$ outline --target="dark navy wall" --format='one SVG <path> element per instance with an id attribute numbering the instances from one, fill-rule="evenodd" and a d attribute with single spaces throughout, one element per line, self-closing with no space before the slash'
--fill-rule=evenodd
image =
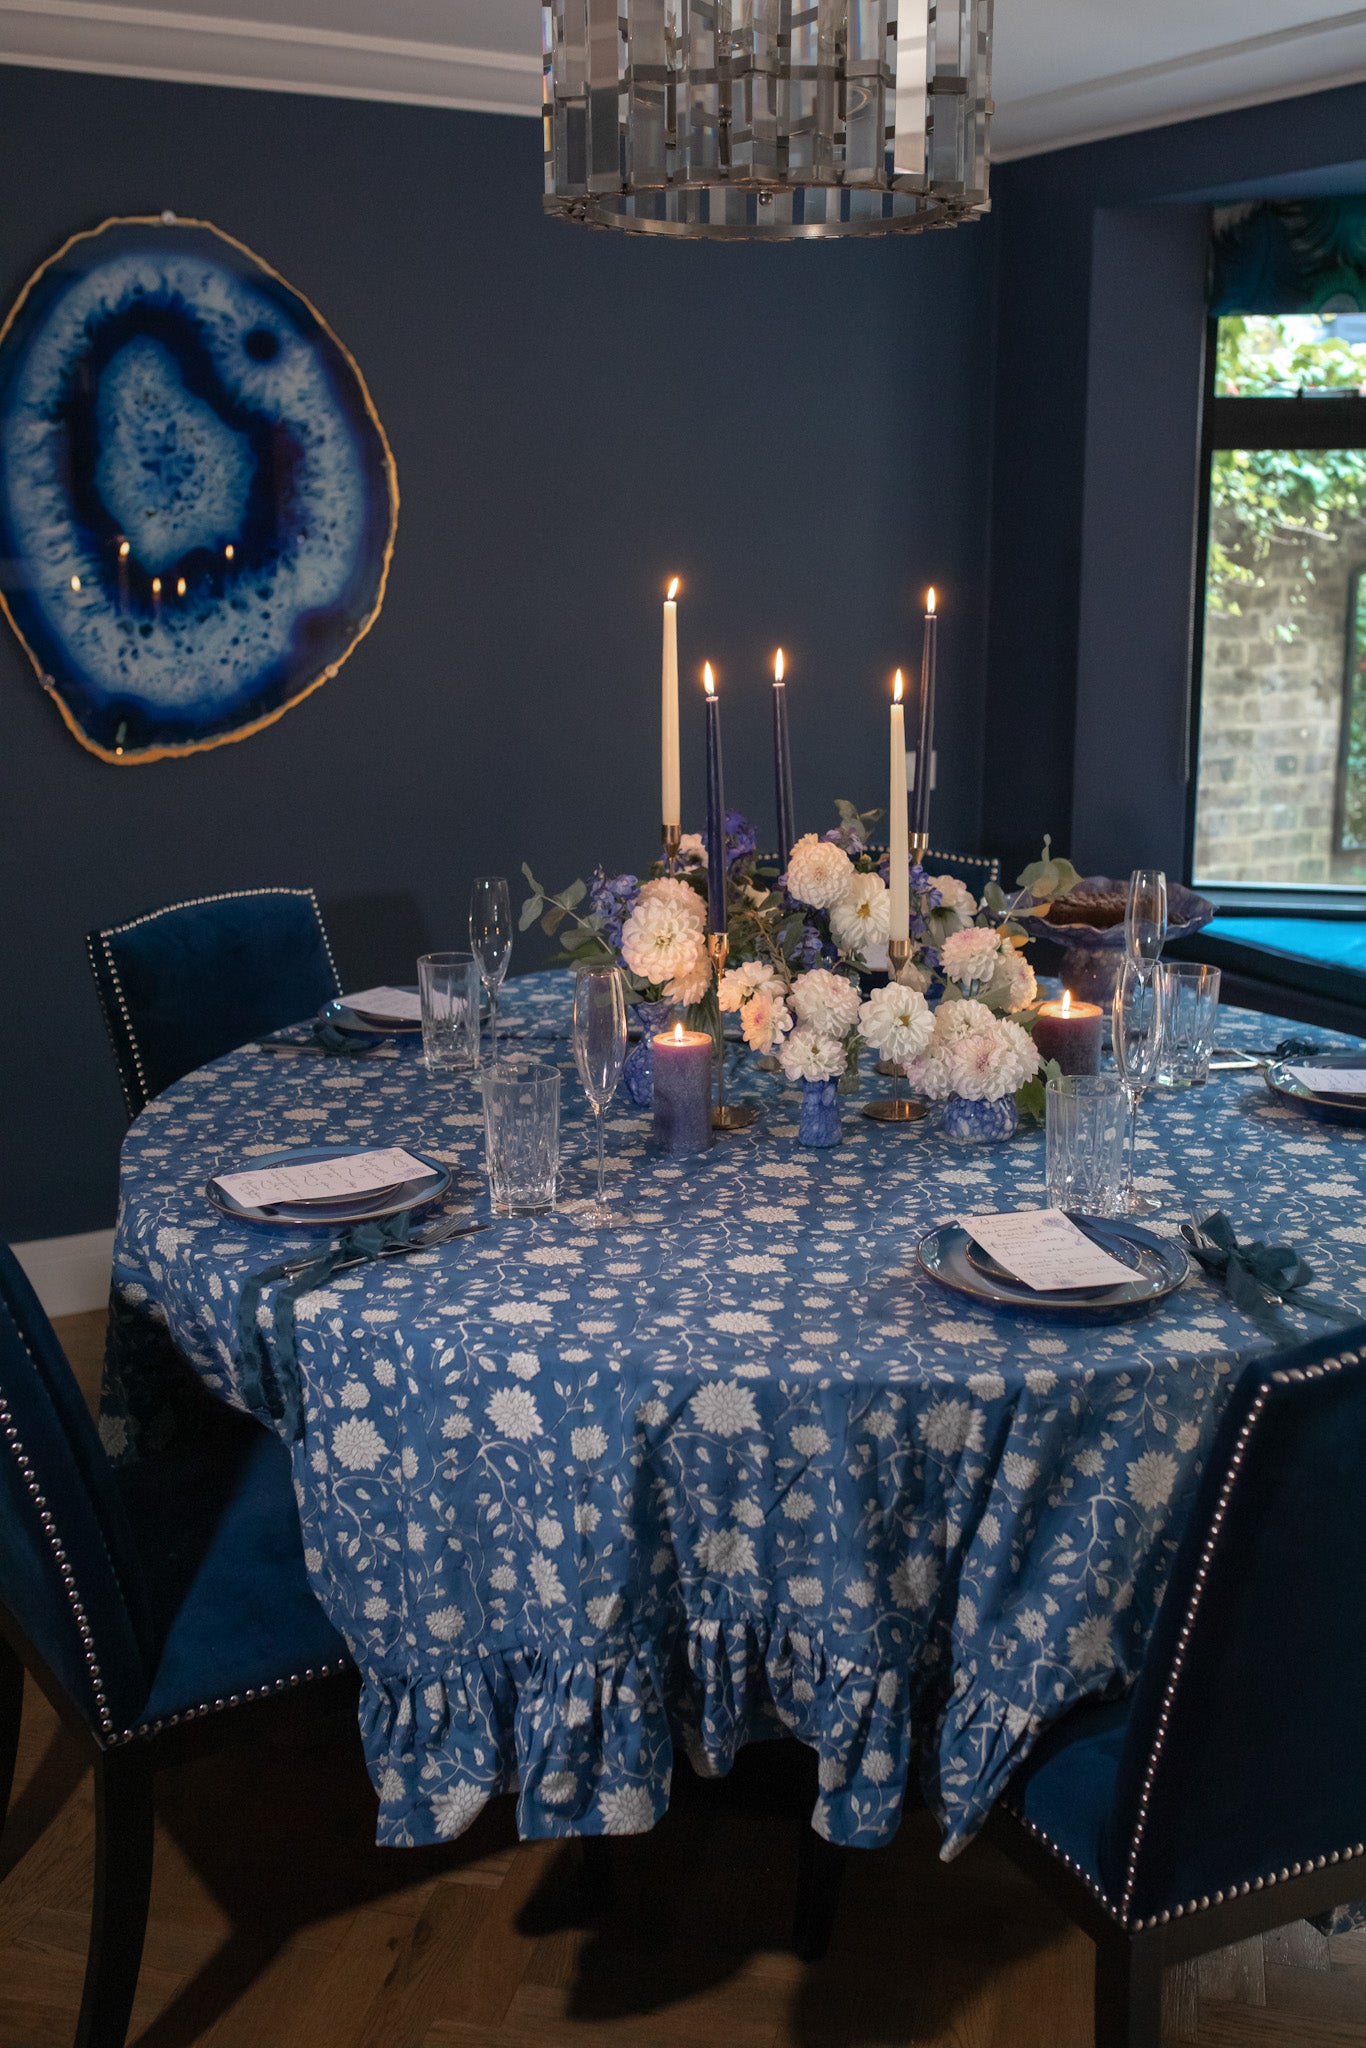
<path id="1" fill-rule="evenodd" d="M 1201 267 L 1193 257 L 1191 204 L 1218 197 L 1360 188 L 1366 88 L 1358 86 L 1168 127 L 996 167 L 993 174 L 999 301 L 988 675 L 983 801 L 986 838 L 1012 862 L 1030 855 L 1047 829 L 1084 869 L 1123 873 L 1133 864 L 1182 865 L 1185 799 L 1180 742 L 1187 690 L 1195 454 L 1203 315 Z"/>
<path id="2" fill-rule="evenodd" d="M 690 678 L 709 655 L 723 678 L 728 795 L 771 831 L 765 662 L 779 640 L 788 648 L 798 824 L 824 826 L 837 796 L 884 802 L 886 675 L 919 653 L 914 594 L 931 580 L 944 590 L 938 838 L 975 843 L 979 829 L 993 225 L 870 244 L 704 247 L 577 232 L 540 216 L 539 126 L 531 121 L 0 68 L 0 301 L 69 233 L 111 214 L 172 210 L 209 219 L 253 247 L 313 300 L 359 359 L 394 447 L 402 499 L 395 565 L 383 616 L 338 677 L 266 733 L 191 760 L 117 770 L 84 754 L 60 724 L 7 631 L 0 632 L 0 1141 L 0 1227 L 18 1239 L 98 1228 L 113 1220 L 121 1108 L 83 957 L 83 932 L 162 901 L 248 884 L 313 881 L 324 897 L 347 979 L 408 975 L 418 949 L 459 939 L 471 873 L 531 865 L 553 885 L 604 862 L 642 863 L 656 848 L 658 600 L 667 573 L 686 577 L 681 649 Z M 701 817 L 701 716 L 691 690 L 685 736 L 685 811 Z"/>

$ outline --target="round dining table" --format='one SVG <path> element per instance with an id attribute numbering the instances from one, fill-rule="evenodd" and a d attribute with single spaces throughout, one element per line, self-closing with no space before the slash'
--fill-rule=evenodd
<path id="1" fill-rule="evenodd" d="M 503 1046 L 559 1066 L 563 1079 L 559 1197 L 551 1214 L 489 1218 L 477 1077 L 431 1078 L 411 1037 L 366 1057 L 280 1056 L 249 1045 L 188 1076 L 147 1105 L 124 1142 L 103 1432 L 111 1457 L 130 1458 L 188 1425 L 203 1388 L 287 1433 L 310 1581 L 361 1672 L 361 1726 L 384 1845 L 422 1844 L 458 1835 L 492 1796 L 515 1792 L 523 1837 L 642 1832 L 664 1812 L 677 1748 L 704 1774 L 725 1772 L 740 1744 L 784 1732 L 818 1752 L 817 1830 L 839 1844 L 876 1845 L 895 1831 L 909 1789 L 938 1815 L 947 1856 L 967 1842 L 1043 1729 L 1083 1696 L 1122 1690 L 1136 1672 L 1208 1445 L 1239 1361 L 1271 1341 L 1202 1270 L 1146 1313 L 1108 1322 L 993 1308 L 938 1286 L 916 1260 L 920 1237 L 948 1217 L 1044 1204 L 1044 1136 L 1037 1126 L 997 1145 L 950 1144 L 935 1125 L 863 1119 L 874 1075 L 844 1100 L 842 1143 L 819 1151 L 797 1142 L 798 1091 L 734 1053 L 727 1094 L 759 1104 L 759 1122 L 688 1158 L 654 1150 L 649 1115 L 618 1096 L 606 1123 L 613 1226 L 592 1227 L 594 1142 L 570 1047 L 571 978 L 552 971 L 514 979 L 502 1001 Z M 1310 1120 L 1245 1069 L 1143 1103 L 1137 1181 L 1158 1202 L 1155 1230 L 1223 1209 L 1239 1237 L 1299 1247 L 1324 1291 L 1366 1311 L 1366 1128 Z M 451 1167 L 452 1185 L 429 1219 L 466 1215 L 488 1229 L 332 1274 L 295 1300 L 291 1346 L 280 1348 L 274 1284 L 248 1293 L 247 1329 L 295 1400 L 264 1402 L 243 1341 L 243 1291 L 263 1269 L 317 1249 L 318 1232 L 247 1225 L 216 1210 L 205 1184 L 283 1145 L 406 1146 Z M 1220 1044 L 1264 1048 L 1297 1025 L 1224 1009 Z"/>

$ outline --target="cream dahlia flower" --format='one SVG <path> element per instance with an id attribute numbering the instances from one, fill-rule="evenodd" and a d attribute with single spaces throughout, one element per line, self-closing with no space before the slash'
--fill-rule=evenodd
<path id="1" fill-rule="evenodd" d="M 763 987 L 756 990 L 743 1004 L 740 1011 L 741 1026 L 746 1043 L 754 1051 L 764 1056 L 771 1055 L 780 1040 L 792 1030 L 794 1021 L 779 987 Z"/>
<path id="2" fill-rule="evenodd" d="M 860 996 L 857 988 L 841 976 L 824 969 L 817 968 L 799 976 L 793 985 L 790 1001 L 799 1021 L 832 1038 L 843 1038 L 855 1027 L 860 1009 Z"/>
<path id="3" fill-rule="evenodd" d="M 648 984 L 663 986 L 671 999 L 682 1002 L 696 1002 L 704 995 L 710 979 L 710 966 L 704 941 L 705 907 L 693 889 L 669 877 L 644 884 L 622 932 L 622 955 L 630 970 Z"/>
<path id="4" fill-rule="evenodd" d="M 1000 956 L 1000 944 L 997 932 L 993 928 L 972 926 L 948 935 L 940 948 L 941 965 L 945 976 L 966 988 L 976 984 L 987 985 L 994 975 Z"/>
<path id="5" fill-rule="evenodd" d="M 847 854 L 836 844 L 822 840 L 816 834 L 806 834 L 791 850 L 787 871 L 787 891 L 796 900 L 818 908 L 829 909 L 845 899 L 855 878 L 855 871 Z"/>
<path id="6" fill-rule="evenodd" d="M 859 1027 L 861 1036 L 885 1058 L 899 1064 L 910 1060 L 928 1044 L 934 1028 L 934 1018 L 923 995 L 897 982 L 891 982 L 872 993 L 860 1010 Z"/>
<path id="7" fill-rule="evenodd" d="M 783 985 L 775 969 L 768 964 L 757 961 L 749 961 L 725 970 L 718 983 L 718 1007 L 724 1012 L 737 1011 L 757 990 L 766 989 L 781 992 Z"/>
<path id="8" fill-rule="evenodd" d="M 870 947 L 885 946 L 889 933 L 889 891 L 878 874 L 857 874 L 853 877 L 848 893 L 829 910 L 832 934 L 843 953 L 863 959 L 867 957 Z"/>
<path id="9" fill-rule="evenodd" d="M 811 1081 L 836 1080 L 845 1072 L 846 1052 L 841 1040 L 819 1032 L 812 1024 L 804 1022 L 798 1024 L 782 1042 L 777 1054 L 785 1076 L 792 1081 Z"/>

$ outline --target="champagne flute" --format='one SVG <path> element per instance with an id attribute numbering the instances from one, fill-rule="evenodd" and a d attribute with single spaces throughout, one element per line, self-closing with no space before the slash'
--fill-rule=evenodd
<path id="1" fill-rule="evenodd" d="M 1128 1213 L 1138 1215 L 1155 1213 L 1159 1205 L 1138 1193 L 1134 1185 L 1137 1114 L 1141 1097 L 1157 1072 L 1162 1048 L 1163 994 L 1161 977 L 1152 971 L 1151 963 L 1142 965 L 1126 956 L 1117 978 L 1112 1007 L 1112 1046 L 1117 1069 L 1126 1093 L 1129 1116 L 1128 1147 Z"/>
<path id="2" fill-rule="evenodd" d="M 506 877 L 484 876 L 474 880 L 470 901 L 469 928 L 471 949 L 478 963 L 483 984 L 489 999 L 491 1061 L 496 1065 L 498 1056 L 497 1033 L 498 993 L 508 968 L 512 945 L 512 926 L 509 889 Z"/>
<path id="3" fill-rule="evenodd" d="M 1135 869 L 1130 876 L 1125 913 L 1125 944 L 1128 957 L 1146 979 L 1160 958 L 1167 933 L 1168 915 L 1166 876 L 1162 870 Z"/>
<path id="4" fill-rule="evenodd" d="M 612 1221 L 604 1184 L 604 1112 L 616 1092 L 627 1050 L 627 1025 L 624 983 L 617 967 L 580 967 L 576 973 L 573 1012 L 573 1051 L 579 1077 L 594 1113 L 597 1127 L 597 1194 L 593 1222 L 602 1228 Z"/>

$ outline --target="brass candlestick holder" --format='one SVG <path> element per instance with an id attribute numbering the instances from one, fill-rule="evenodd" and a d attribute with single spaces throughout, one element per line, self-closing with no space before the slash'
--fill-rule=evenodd
<path id="1" fill-rule="evenodd" d="M 912 1100 L 899 1090 L 895 1096 L 876 1099 L 863 1107 L 863 1115 L 872 1121 L 906 1124 L 920 1122 L 927 1113 L 927 1105 Z M 888 952 L 892 981 L 898 980 L 910 957 L 910 939 L 896 939 L 888 941 Z M 899 1083 L 905 1081 L 904 1067 L 891 1062 L 879 1062 L 878 1072 L 895 1074 Z M 925 835 L 910 834 L 910 842 L 913 849 L 916 841 Z"/>
<path id="2" fill-rule="evenodd" d="M 908 833 L 908 846 L 909 864 L 913 867 L 922 865 L 923 861 L 929 850 L 929 834 L 927 830 L 915 830 Z"/>
<path id="3" fill-rule="evenodd" d="M 664 849 L 664 861 L 666 873 L 671 876 L 675 875 L 681 839 L 681 828 L 677 825 L 664 824 L 662 828 L 662 841 Z"/>
<path id="4" fill-rule="evenodd" d="M 725 1100 L 725 1055 L 724 1028 L 722 1024 L 717 1061 L 717 1101 L 711 1112 L 712 1128 L 718 1131 L 733 1132 L 748 1129 L 757 1121 L 760 1113 L 757 1106 L 750 1104 L 728 1105 Z M 718 987 L 728 959 L 728 934 L 721 932 L 707 934 L 707 947 Z"/>

